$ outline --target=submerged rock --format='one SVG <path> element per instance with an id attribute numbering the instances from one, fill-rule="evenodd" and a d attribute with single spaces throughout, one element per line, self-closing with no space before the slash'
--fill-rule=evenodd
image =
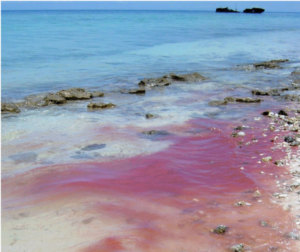
<path id="1" fill-rule="evenodd" d="M 144 86 L 150 87 L 163 86 L 167 86 L 173 83 L 174 82 L 197 82 L 205 80 L 206 78 L 200 74 L 196 72 L 193 73 L 185 74 L 182 75 L 171 73 L 158 78 L 154 78 L 144 79 L 139 82 L 138 85 L 142 87 L 146 87 Z"/>
<path id="2" fill-rule="evenodd" d="M 1 106 L 1 112 L 4 113 L 20 113 L 20 110 L 18 106 L 14 103 L 2 103 Z"/>
<path id="3" fill-rule="evenodd" d="M 214 229 L 213 230 L 214 233 L 219 234 L 225 234 L 225 233 L 228 229 L 228 227 L 224 225 L 220 225 L 218 226 Z"/>
<path id="4" fill-rule="evenodd" d="M 294 95 L 289 94 L 281 96 L 282 98 L 283 99 L 287 101 L 291 101 L 300 102 L 300 96 L 298 95 Z"/>
<path id="5" fill-rule="evenodd" d="M 224 100 L 225 101 L 232 103 L 234 102 L 241 103 L 258 103 L 262 101 L 262 100 L 258 98 L 244 97 L 225 97 Z"/>
<path id="6" fill-rule="evenodd" d="M 243 252 L 244 250 L 244 244 L 240 243 L 242 244 L 237 244 L 232 246 L 230 249 L 232 252 Z"/>
<path id="7" fill-rule="evenodd" d="M 170 78 L 174 81 L 191 82 L 196 82 L 205 80 L 206 78 L 200 74 L 196 72 L 193 73 L 180 75 L 172 73 L 169 74 Z"/>
<path id="8" fill-rule="evenodd" d="M 264 12 L 265 10 L 262 8 L 257 8 L 253 7 L 255 8 L 248 8 L 243 11 L 245 13 L 260 14 Z"/>
<path id="9" fill-rule="evenodd" d="M 9 156 L 9 158 L 13 160 L 16 163 L 26 163 L 35 162 L 37 158 L 38 155 L 34 152 L 23 152 L 25 153 L 21 153 Z"/>
<path id="10" fill-rule="evenodd" d="M 279 60 L 274 60 L 266 61 L 258 63 L 254 63 L 253 65 L 255 69 L 271 69 L 280 68 L 280 64 L 283 63 L 290 61 L 287 59 L 277 59 Z"/>
<path id="11" fill-rule="evenodd" d="M 90 144 L 92 145 L 88 145 L 80 149 L 83 151 L 91 151 L 105 148 L 106 146 L 106 144 Z"/>
<path id="12" fill-rule="evenodd" d="M 128 91 L 127 93 L 130 94 L 135 94 L 142 95 L 146 93 L 146 90 L 142 88 L 138 88 L 140 89 L 133 89 Z"/>
<path id="13" fill-rule="evenodd" d="M 149 136 L 165 136 L 170 134 L 169 132 L 162 130 L 152 130 L 148 131 L 143 131 L 142 133 Z"/>
<path id="14" fill-rule="evenodd" d="M 252 94 L 258 96 L 278 96 L 280 95 L 280 91 L 284 91 L 286 90 L 273 89 L 265 91 L 263 90 L 261 90 L 255 89 L 251 91 Z"/>
<path id="15" fill-rule="evenodd" d="M 104 95 L 104 93 L 99 91 L 93 91 L 92 93 L 91 91 L 92 98 L 97 97 L 103 97 Z"/>
<path id="16" fill-rule="evenodd" d="M 92 102 L 87 105 L 88 109 L 94 110 L 97 109 L 106 109 L 115 108 L 116 106 L 115 104 L 109 103 L 100 103 L 102 102 L 96 103 L 92 103 Z"/>
<path id="17" fill-rule="evenodd" d="M 221 106 L 226 105 L 229 103 L 227 101 L 221 100 L 212 100 L 214 101 L 210 101 L 208 104 L 211 106 Z"/>
<path id="18" fill-rule="evenodd" d="M 158 117 L 157 116 L 150 113 L 148 113 L 145 115 L 146 119 L 150 119 Z"/>
<path id="19" fill-rule="evenodd" d="M 58 92 L 57 91 L 57 95 L 59 95 L 67 100 L 82 100 L 89 99 L 93 97 L 92 93 L 84 91 L 86 90 L 82 88 L 69 88 L 71 89 L 62 90 Z"/>
<path id="20" fill-rule="evenodd" d="M 139 82 L 138 85 L 143 87 L 147 86 L 148 87 L 165 86 L 167 86 L 171 84 L 171 81 L 166 77 L 161 77 L 159 78 L 154 78 L 144 79 Z"/>
<path id="21" fill-rule="evenodd" d="M 46 94 L 33 94 L 35 95 L 30 95 L 26 97 L 25 98 L 25 102 L 24 100 L 23 104 L 25 107 L 33 108 L 47 106 L 49 105 L 49 101 L 48 101 L 44 98 L 48 95 Z"/>

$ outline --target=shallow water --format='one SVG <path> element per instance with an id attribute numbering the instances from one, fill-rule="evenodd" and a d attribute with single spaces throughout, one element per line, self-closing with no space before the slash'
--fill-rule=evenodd
<path id="1" fill-rule="evenodd" d="M 270 155 L 275 159 L 285 156 L 280 150 L 273 150 L 270 139 L 279 133 L 264 130 L 269 120 L 259 114 L 265 110 L 276 110 L 293 105 L 271 97 L 263 97 L 264 102 L 257 104 L 234 104 L 218 107 L 208 106 L 209 101 L 221 99 L 227 96 L 251 96 L 251 88 L 271 88 L 288 86 L 292 81 L 290 73 L 300 66 L 299 54 L 300 15 L 295 13 L 266 13 L 262 15 L 217 14 L 208 12 L 92 11 L 47 11 L 27 12 L 2 12 L 2 100 L 18 100 L 30 94 L 77 86 L 104 91 L 106 96 L 93 100 L 116 103 L 116 108 L 104 111 L 87 111 L 87 101 L 72 102 L 62 106 L 53 106 L 23 111 L 18 115 L 2 115 L 2 177 L 3 247 L 7 251 L 135 251 L 227 251 L 232 244 L 244 243 L 250 251 L 296 251 L 294 242 L 284 236 L 295 228 L 290 215 L 272 202 L 271 197 L 275 187 L 274 180 L 284 178 L 280 169 L 271 163 L 260 163 L 261 158 Z M 167 87 L 148 90 L 145 95 L 132 95 L 119 93 L 122 88 L 136 87 L 140 78 L 160 76 L 172 71 L 178 73 L 198 71 L 208 79 L 198 83 L 177 83 Z M 282 69 L 247 71 L 238 65 L 279 58 L 290 58 Z M 232 128 L 244 124 L 250 126 L 244 138 L 231 138 Z M 210 230 L 220 224 L 230 226 L 226 235 L 213 234 Z M 236 207 L 235 203 L 242 200 L 249 202 L 250 206 Z M 156 130 L 164 133 L 148 136 L 142 132 Z M 153 119 L 145 119 L 146 112 L 158 115 Z M 260 220 L 268 221 L 269 227 L 261 227 Z"/>

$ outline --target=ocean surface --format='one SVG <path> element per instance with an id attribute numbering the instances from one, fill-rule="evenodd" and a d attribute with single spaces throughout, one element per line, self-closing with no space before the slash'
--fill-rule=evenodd
<path id="1" fill-rule="evenodd" d="M 146 76 L 175 71 L 183 72 L 196 71 L 207 72 L 237 64 L 276 58 L 288 58 L 292 60 L 299 60 L 300 13 L 265 13 L 261 15 L 254 15 L 191 11 L 2 11 L 2 97 L 7 99 L 14 98 L 21 98 L 28 94 L 77 86 L 113 89 L 116 85 L 134 85 L 137 80 Z"/>
<path id="2" fill-rule="evenodd" d="M 58 91 L 65 88 L 78 87 L 105 92 L 105 96 L 92 101 L 115 103 L 117 108 L 100 111 L 87 111 L 88 101 L 76 101 L 60 106 L 55 105 L 31 109 L 23 108 L 20 114 L 2 114 L 2 245 L 5 251 L 147 251 L 202 252 L 228 251 L 229 246 L 242 242 L 250 251 L 298 251 L 285 234 L 294 230 L 290 215 L 269 199 L 275 189 L 275 179 L 283 178 L 282 171 L 272 163 L 261 163 L 261 158 L 271 155 L 275 161 L 285 155 L 282 150 L 274 148 L 272 140 L 275 136 L 282 138 L 279 132 L 270 132 L 266 126 L 269 122 L 260 112 L 267 110 L 278 110 L 284 107 L 292 108 L 294 104 L 271 97 L 263 97 L 263 102 L 255 104 L 232 104 L 225 106 L 210 106 L 208 102 L 230 96 L 250 96 L 253 88 L 265 89 L 289 86 L 292 81 L 291 73 L 300 67 L 300 13 L 264 13 L 260 15 L 190 11 L 2 11 L 2 101 L 20 101 L 28 95 Z M 145 95 L 123 94 L 120 90 L 135 88 L 141 79 L 161 76 L 171 72 L 181 74 L 197 72 L 206 77 L 205 81 L 194 83 L 175 83 L 167 87 L 147 89 Z M 249 69 L 249 64 L 273 59 L 289 59 L 280 69 Z M 226 224 L 229 228 L 228 235 L 213 234 L 211 230 L 219 224 Z M 232 138 L 234 127 L 245 125 L 245 138 Z M 240 200 L 250 204 L 240 208 L 234 204 Z M 158 135 L 144 134 L 149 130 L 158 130 Z M 144 118 L 148 112 L 156 116 L 152 119 Z M 268 227 L 260 226 L 261 221 L 268 221 Z"/>

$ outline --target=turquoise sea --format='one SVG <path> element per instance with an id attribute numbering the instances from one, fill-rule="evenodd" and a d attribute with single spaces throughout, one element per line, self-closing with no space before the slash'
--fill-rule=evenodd
<path id="1" fill-rule="evenodd" d="M 138 79 L 152 75 L 157 75 L 172 71 L 177 72 L 188 72 L 192 71 L 213 72 L 217 69 L 233 66 L 240 63 L 247 63 L 279 58 L 288 58 L 293 61 L 299 61 L 300 13 L 264 13 L 260 15 L 234 14 L 197 11 L 2 11 L 2 99 L 22 98 L 29 94 L 46 91 L 53 91 L 64 88 L 76 86 L 89 87 L 100 87 L 106 89 L 112 89 L 118 85 L 134 85 Z"/>

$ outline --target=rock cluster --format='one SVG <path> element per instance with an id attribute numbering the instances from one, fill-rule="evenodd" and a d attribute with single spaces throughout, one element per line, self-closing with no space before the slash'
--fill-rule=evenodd
<path id="1" fill-rule="evenodd" d="M 137 84 L 141 87 L 155 87 L 168 86 L 172 84 L 174 82 L 197 82 L 205 80 L 206 78 L 200 74 L 196 72 L 194 73 L 180 75 L 172 73 L 165 75 L 161 77 L 155 78 L 147 78 L 142 80 Z"/>

